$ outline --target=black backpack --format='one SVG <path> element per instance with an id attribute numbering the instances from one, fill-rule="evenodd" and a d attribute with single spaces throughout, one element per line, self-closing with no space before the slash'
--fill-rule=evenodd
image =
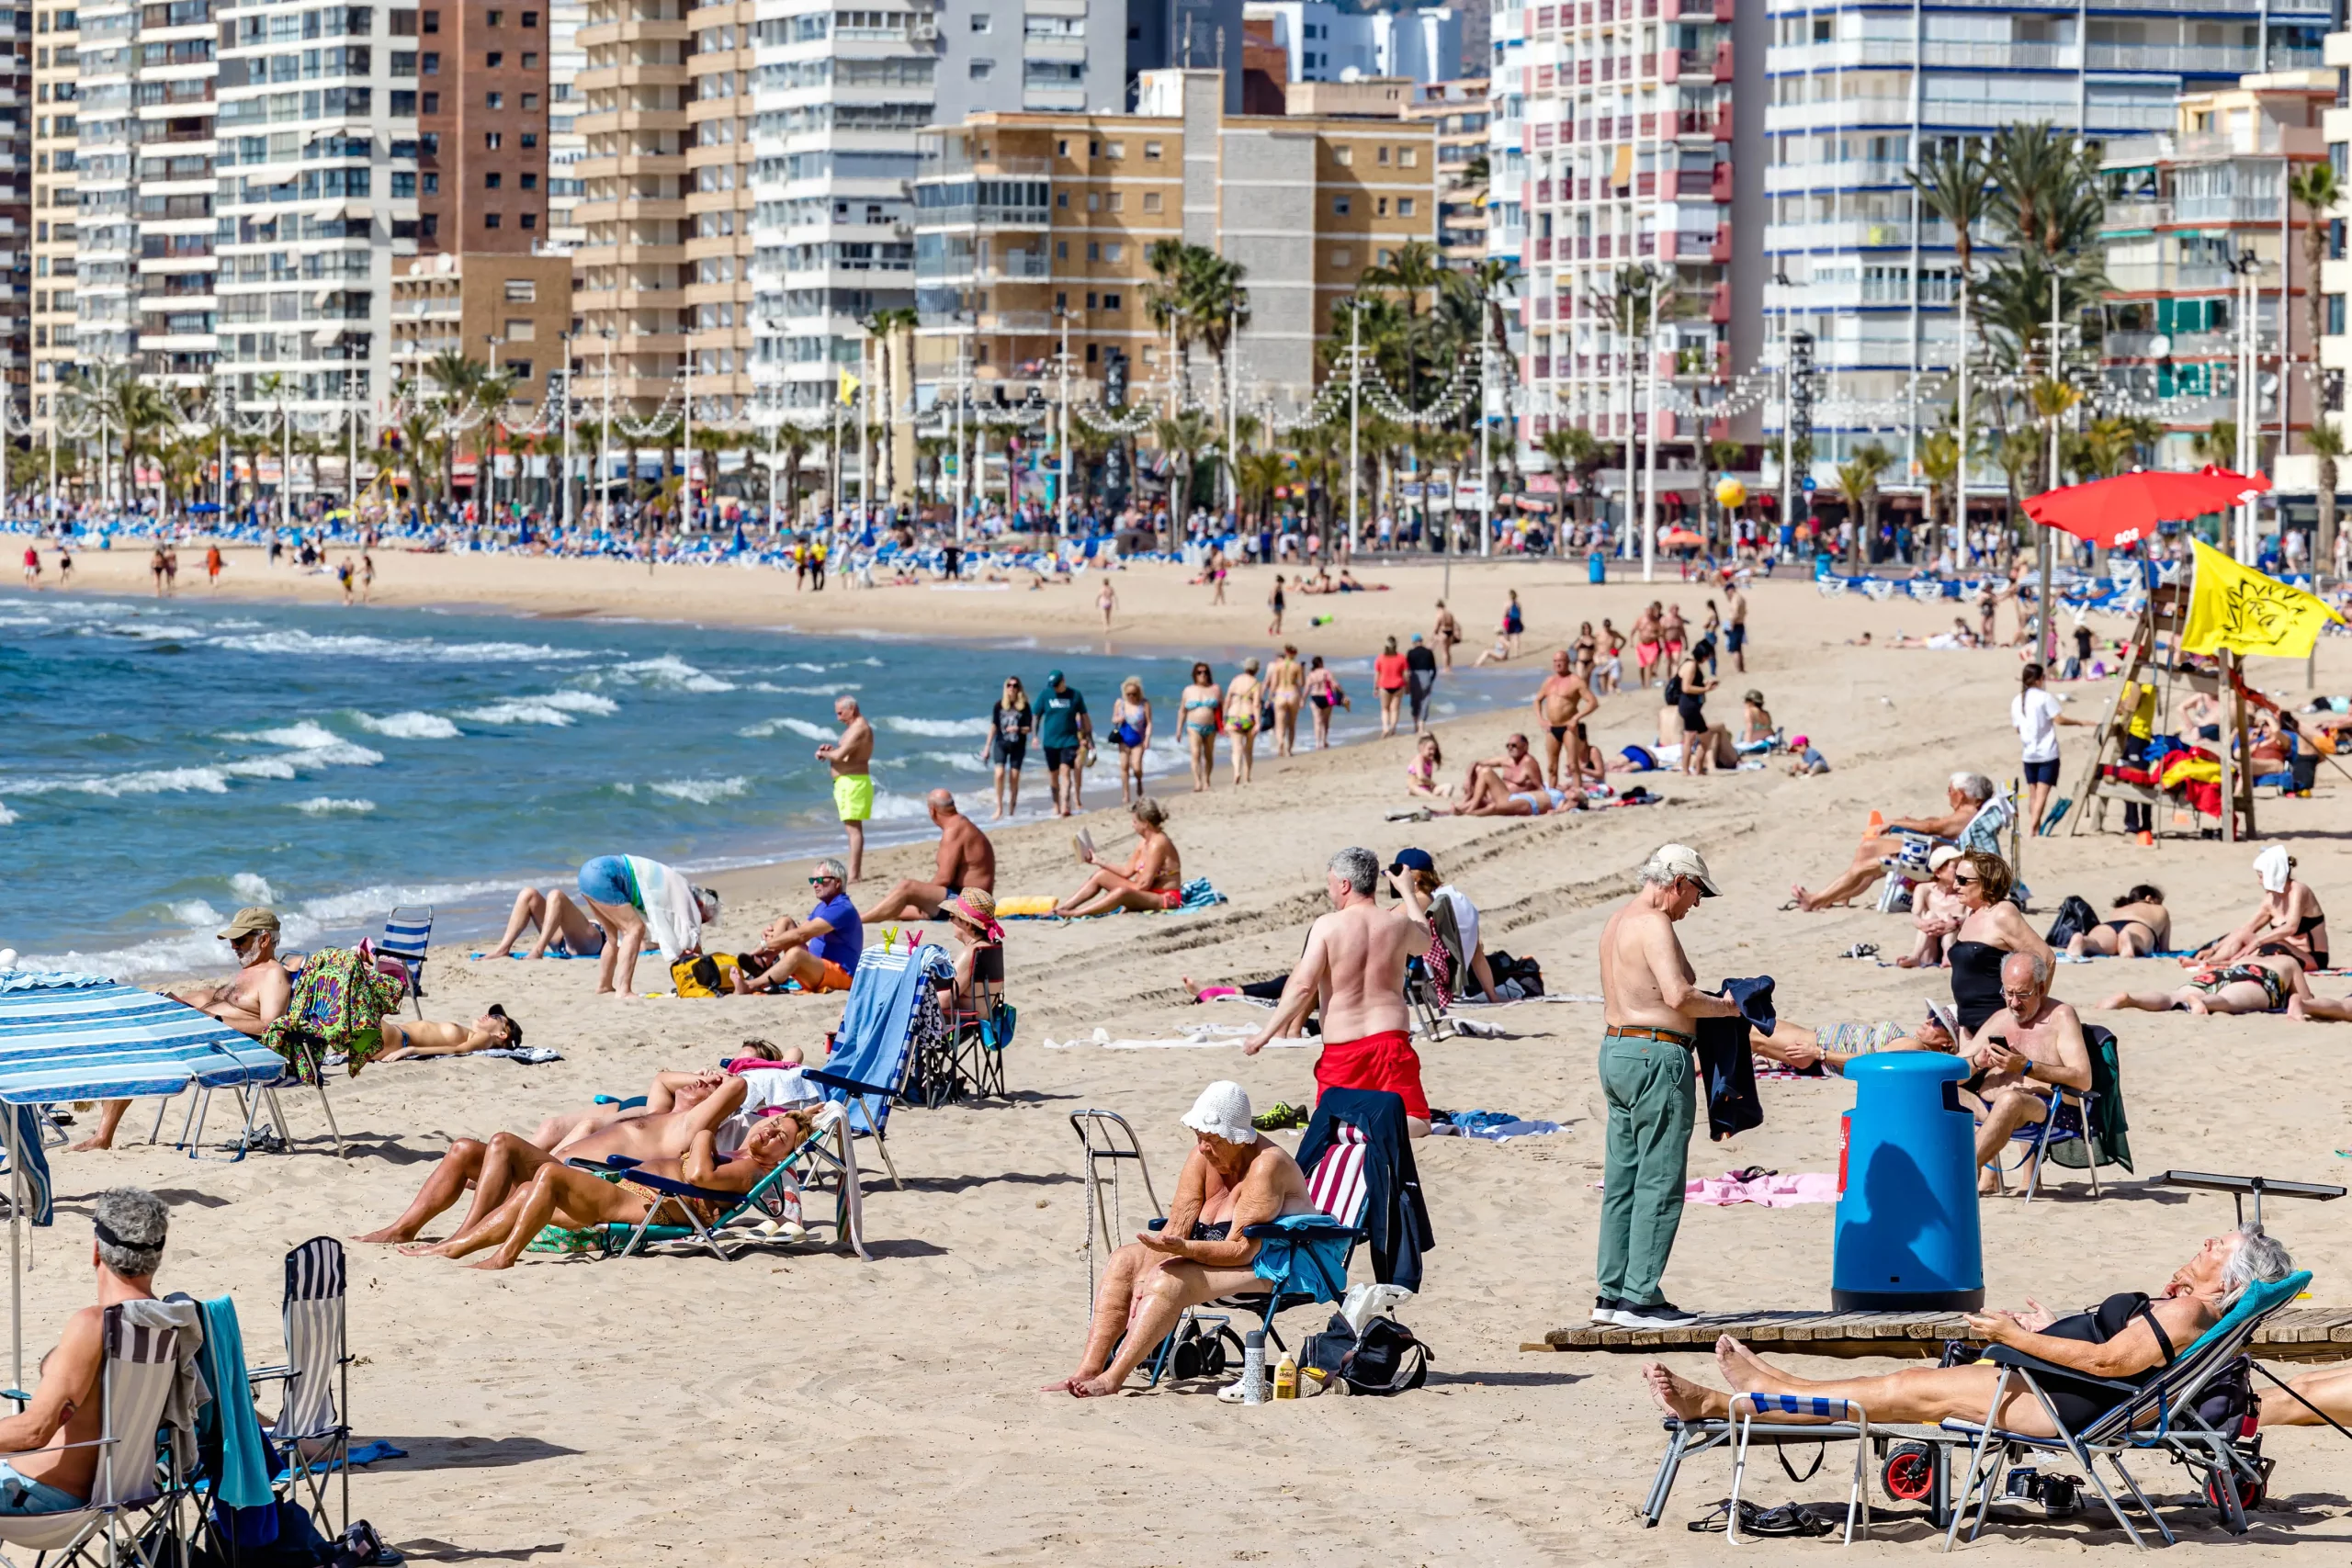
<path id="1" fill-rule="evenodd" d="M 2053 948 L 2064 948 L 2074 936 L 2096 928 L 2099 923 L 2096 909 L 2080 896 L 2069 895 L 2062 902 L 2057 915 L 2044 940 Z"/>
<path id="2" fill-rule="evenodd" d="M 1389 1395 L 1421 1387 L 1425 1382 L 1427 1363 L 1432 1353 L 1409 1329 L 1391 1317 L 1380 1316 L 1369 1320 L 1342 1360 L 1338 1374 L 1346 1381 L 1351 1393 Z"/>
<path id="3" fill-rule="evenodd" d="M 1498 950 L 1487 954 L 1490 972 L 1498 988 L 1511 981 L 1519 981 L 1523 996 L 1532 997 L 1544 995 L 1541 966 L 1532 957 L 1518 957 Z"/>

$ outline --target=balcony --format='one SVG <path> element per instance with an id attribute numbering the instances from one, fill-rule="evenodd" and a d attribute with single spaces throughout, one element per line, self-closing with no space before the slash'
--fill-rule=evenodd
<path id="1" fill-rule="evenodd" d="M 1732 318 L 1731 286 L 1728 281 L 1715 284 L 1710 294 L 1707 319 L 1711 321 L 1719 324 L 1728 323 Z"/>
<path id="2" fill-rule="evenodd" d="M 1732 257 L 1733 228 L 1728 222 L 1717 227 L 1710 243 L 1708 250 L 1708 260 L 1714 265 L 1728 265 Z"/>
<path id="3" fill-rule="evenodd" d="M 1734 80 L 1734 45 L 1727 39 L 1718 43 L 1713 65 L 1713 79 L 1719 84 L 1729 83 Z"/>

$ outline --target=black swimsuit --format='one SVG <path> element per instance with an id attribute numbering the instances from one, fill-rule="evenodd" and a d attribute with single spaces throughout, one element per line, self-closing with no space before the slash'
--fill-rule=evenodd
<path id="1" fill-rule="evenodd" d="M 2041 1331 L 2046 1336 L 2093 1344 L 2104 1344 L 2124 1331 L 2135 1317 L 2143 1317 L 2155 1337 L 2164 1359 L 2157 1367 L 2110 1381 L 2143 1385 L 2177 1359 L 2177 1353 L 2163 1325 L 2155 1319 L 2149 1296 L 2137 1292 L 2112 1294 L 2095 1309 L 2057 1320 Z M 2062 1373 L 2036 1372 L 2067 1429 L 2076 1434 L 2121 1404 L 2125 1396 L 2095 1382 L 2079 1382 Z"/>
<path id="2" fill-rule="evenodd" d="M 1998 971 L 2008 953 L 2004 950 L 1978 941 L 1955 941 L 1948 950 L 1951 988 L 1958 1019 L 1963 1029 L 1972 1034 L 2003 1009 Z"/>

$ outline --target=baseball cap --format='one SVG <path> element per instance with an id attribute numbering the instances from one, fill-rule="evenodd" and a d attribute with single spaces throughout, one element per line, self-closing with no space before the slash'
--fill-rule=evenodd
<path id="1" fill-rule="evenodd" d="M 1208 1085 L 1202 1092 L 1192 1110 L 1181 1120 L 1189 1129 L 1237 1144 L 1254 1144 L 1258 1135 L 1251 1122 L 1251 1106 L 1245 1089 L 1231 1080 L 1218 1080 Z"/>
<path id="2" fill-rule="evenodd" d="M 1963 852 L 1956 846 L 1948 844 L 1938 846 L 1930 852 L 1928 861 L 1928 869 L 1931 874 L 1939 870 L 1944 865 L 1962 857 Z"/>
<path id="3" fill-rule="evenodd" d="M 1049 671 L 1046 677 L 1046 684 L 1050 687 L 1062 683 L 1064 677 L 1063 671 L 1057 670 Z"/>
<path id="4" fill-rule="evenodd" d="M 1759 689 L 1750 689 L 1744 694 L 1744 701 L 1759 706 L 1764 705 L 1765 699 Z"/>
<path id="5" fill-rule="evenodd" d="M 1397 852 L 1387 868 L 1391 873 L 1409 870 L 1434 872 L 1433 859 L 1427 852 L 1418 848 L 1408 847 Z"/>
<path id="6" fill-rule="evenodd" d="M 220 939 L 233 942 L 247 935 L 264 931 L 275 933 L 280 931 L 280 919 L 274 910 L 266 907 L 255 906 L 240 908 L 224 930 L 219 933 Z"/>
<path id="7" fill-rule="evenodd" d="M 1702 858 L 1695 849 L 1678 843 L 1668 843 L 1660 847 L 1650 858 L 1650 864 L 1677 878 L 1688 878 L 1697 884 L 1703 897 L 1717 897 L 1720 891 L 1714 883 Z"/>
<path id="8" fill-rule="evenodd" d="M 1809 736 L 1800 735 L 1792 738 L 1790 743 L 1791 749 L 1801 751 L 1809 745 Z"/>

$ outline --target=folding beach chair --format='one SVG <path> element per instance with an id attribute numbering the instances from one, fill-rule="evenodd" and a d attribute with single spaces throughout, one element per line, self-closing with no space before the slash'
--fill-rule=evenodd
<path id="1" fill-rule="evenodd" d="M 978 1098 L 1004 1096 L 1003 1053 L 1011 1043 L 1017 1021 L 1017 1010 L 1004 1000 L 1004 956 L 1001 943 L 990 943 L 977 950 L 967 1005 L 957 1010 L 949 1066 L 959 1099 L 965 1083 Z"/>
<path id="2" fill-rule="evenodd" d="M 1406 990 L 1421 1033 L 1430 1042 L 1442 1041 L 1451 1033 L 1451 1021 L 1447 1015 L 1448 998 L 1462 990 L 1468 960 L 1450 897 L 1432 900 L 1428 915 L 1434 941 L 1428 956 L 1408 962 Z"/>
<path id="3" fill-rule="evenodd" d="M 2312 1277 L 2300 1270 L 2280 1282 L 2252 1284 L 2227 1314 L 2143 1385 L 2099 1379 L 2052 1365 L 2005 1346 L 1991 1347 L 1984 1359 L 2001 1370 L 1984 1423 L 1947 1418 L 1942 1428 L 1972 1439 L 1971 1460 L 1961 1480 L 1944 1540 L 1947 1552 L 1955 1542 L 1973 1493 L 1979 1496 L 1970 1539 L 1980 1534 L 2004 1472 L 2015 1460 L 2030 1453 L 2065 1454 L 2080 1466 L 2117 1524 L 2137 1548 L 2146 1545 L 2096 1464 L 2103 1458 L 2142 1514 L 2170 1545 L 2175 1538 L 2122 1462 L 2127 1452 L 2155 1450 L 2187 1466 L 2203 1481 L 2205 1498 L 2219 1509 L 2231 1533 L 2245 1533 L 2245 1506 L 2267 1482 L 2267 1464 L 2259 1455 L 2259 1439 L 2220 1431 L 2199 1413 L 2199 1401 L 2240 1362 L 2262 1321 L 2294 1300 Z M 2045 1386 L 2052 1379 L 2109 1389 L 2120 1396 L 2120 1403 L 2078 1432 L 2070 1431 Z M 2055 1438 L 2024 1434 L 1996 1427 L 1990 1421 L 2013 1386 L 2029 1391 L 2057 1431 Z"/>
<path id="4" fill-rule="evenodd" d="M 256 1370 L 251 1374 L 254 1384 L 282 1381 L 285 1386 L 271 1436 L 283 1453 L 289 1471 L 279 1483 L 281 1500 L 300 1504 L 312 1515 L 322 1533 L 333 1537 L 350 1521 L 348 1473 L 349 1422 L 346 1269 L 344 1247 L 333 1237 L 318 1236 L 288 1251 L 284 1259 L 285 1288 L 282 1320 L 288 1358 L 286 1364 Z M 326 1505 L 327 1477 L 340 1476 L 341 1528 L 332 1523 Z"/>
<path id="5" fill-rule="evenodd" d="M 199 1320 L 196 1303 L 185 1301 L 117 1303 L 103 1310 L 102 1436 L 87 1443 L 63 1445 L 100 1450 L 88 1504 L 83 1508 L 53 1514 L 0 1516 L 0 1544 L 28 1548 L 59 1564 L 157 1564 L 185 1550 L 187 1538 L 182 1519 L 184 1458 L 176 1442 L 157 1440 L 179 1379 L 179 1335 Z M 183 1390 L 182 1409 L 194 1409 L 195 1389 Z M 28 1396 L 12 1393 L 21 1410 Z"/>
<path id="6" fill-rule="evenodd" d="M 831 1053 L 822 1069 L 804 1069 L 804 1077 L 825 1087 L 827 1100 L 843 1105 L 849 1138 L 871 1137 L 895 1186 L 905 1188 L 889 1156 L 885 1134 L 891 1107 L 901 1096 L 921 1043 L 945 1041 L 951 1025 L 938 1000 L 939 989 L 953 981 L 953 964 L 943 948 L 925 942 L 910 952 L 895 953 L 875 946 L 861 955 Z"/>
<path id="7" fill-rule="evenodd" d="M 411 996 L 418 1018 L 422 1020 L 422 975 L 435 918 L 434 907 L 398 907 L 388 916 L 382 939 L 374 944 L 374 953 L 396 962 L 405 973 Z"/>
<path id="8" fill-rule="evenodd" d="M 2049 1161 L 2088 1170 L 2094 1200 L 2101 1195 L 2098 1168 L 2102 1163 L 2118 1163 L 2130 1169 L 2128 1145 L 2124 1144 L 2117 1044 L 2111 1031 L 2098 1025 L 2086 1025 L 2084 1032 L 2093 1067 L 2092 1088 L 2079 1091 L 2053 1085 L 2045 1101 L 2043 1120 L 2018 1129 L 2012 1134 L 2011 1145 L 2019 1151 L 2016 1166 L 2008 1167 L 1997 1156 L 1987 1165 L 2005 1191 L 2007 1172 L 2013 1168 L 2026 1171 L 2026 1202 L 2037 1196 L 2043 1171 Z"/>
<path id="9" fill-rule="evenodd" d="M 733 1261 L 719 1234 L 745 1227 L 744 1247 L 762 1245 L 790 1227 L 831 1226 L 834 1236 L 827 1250 L 854 1252 L 861 1259 L 872 1261 L 862 1239 L 861 1192 L 847 1107 L 831 1100 L 820 1109 L 808 1137 L 747 1193 L 724 1192 L 643 1172 L 627 1156 L 612 1156 L 601 1165 L 574 1160 L 567 1163 L 616 1179 L 623 1178 L 659 1195 L 641 1222 L 599 1225 L 594 1240 L 605 1257 L 628 1257 L 645 1246 L 697 1241 L 722 1262 Z M 833 1219 L 808 1221 L 804 1211 L 805 1196 L 830 1182 L 835 1190 Z M 694 1208 L 696 1199 L 724 1207 L 716 1224 L 706 1224 Z"/>

